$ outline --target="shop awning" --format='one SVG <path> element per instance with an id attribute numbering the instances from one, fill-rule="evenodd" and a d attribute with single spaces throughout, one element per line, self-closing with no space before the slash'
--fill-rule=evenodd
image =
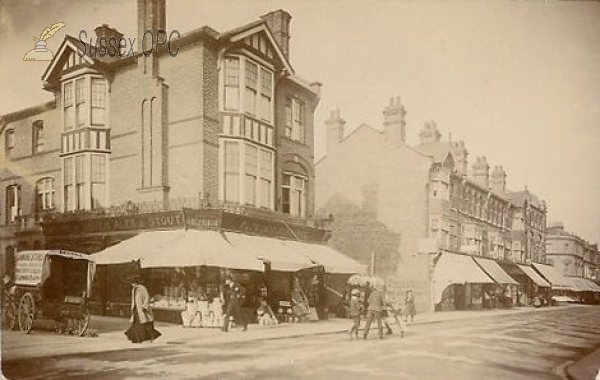
<path id="1" fill-rule="evenodd" d="M 600 292 L 600 287 L 597 283 L 590 279 L 585 279 L 586 281 L 593 290 L 595 292 Z"/>
<path id="2" fill-rule="evenodd" d="M 476 283 L 494 283 L 494 281 L 472 260 L 470 256 L 447 253 L 442 253 L 434 267 L 433 281 L 434 285 L 434 303 L 440 303 L 444 290 L 449 286 L 453 284 Z"/>
<path id="3" fill-rule="evenodd" d="M 533 263 L 533 267 L 551 284 L 553 290 L 567 290 L 576 291 L 576 290 L 571 282 L 568 278 L 564 276 L 553 267 L 545 264 Z"/>
<path id="4" fill-rule="evenodd" d="M 160 255 L 155 255 L 142 257 L 141 262 L 141 267 L 146 268 L 169 267 L 202 266 L 218 267 L 236 269 L 259 271 L 265 270 L 262 262 L 254 258 L 235 249 L 218 231 L 206 230 L 188 230 L 186 231 L 172 231 L 176 236 L 171 242 L 168 248 Z"/>
<path id="5" fill-rule="evenodd" d="M 143 257 L 158 256 L 165 252 L 173 241 L 178 238 L 177 231 L 153 231 L 151 232 L 143 232 L 131 238 L 112 246 L 92 255 L 91 258 L 98 264 L 102 265 L 117 264 L 121 264 L 139 260 Z"/>
<path id="6" fill-rule="evenodd" d="M 304 249 L 295 246 L 287 243 L 281 239 L 259 236 L 255 236 L 238 233 L 226 232 L 225 237 L 232 245 L 236 249 L 255 258 L 269 263 L 272 270 L 292 272 L 307 268 L 318 266 L 306 256 Z"/>
<path id="7" fill-rule="evenodd" d="M 237 269 L 263 271 L 263 266 L 261 262 L 233 248 L 218 231 L 181 230 L 174 231 L 159 231 L 143 232 L 136 236 L 119 243 L 91 256 L 97 264 L 120 264 L 139 260 L 141 268 L 172 267 L 199 266 L 210 266 Z"/>
<path id="8" fill-rule="evenodd" d="M 513 279 L 508 273 L 504 271 L 496 261 L 488 259 L 477 257 L 472 257 L 477 263 L 484 271 L 489 276 L 496 282 L 500 284 L 507 284 L 518 285 L 518 282 Z"/>
<path id="9" fill-rule="evenodd" d="M 522 269 L 529 278 L 537 285 L 541 287 L 551 287 L 551 284 L 549 283 L 537 273 L 534 269 L 529 266 L 519 264 L 518 267 Z"/>
<path id="10" fill-rule="evenodd" d="M 584 278 L 573 277 L 569 277 L 569 278 L 577 290 L 584 292 L 600 292 L 600 287 L 592 281 Z"/>
<path id="11" fill-rule="evenodd" d="M 521 268 L 518 264 L 514 262 L 504 261 L 497 262 L 501 267 L 504 270 L 514 279 L 521 285 L 525 285 L 529 284 L 532 280 Z"/>
<path id="12" fill-rule="evenodd" d="M 322 265 L 327 273 L 346 274 L 366 273 L 367 266 L 362 264 L 330 247 L 325 245 L 312 244 L 296 241 L 284 241 L 285 245 L 290 245 L 302 250 L 307 257 L 314 263 Z"/>

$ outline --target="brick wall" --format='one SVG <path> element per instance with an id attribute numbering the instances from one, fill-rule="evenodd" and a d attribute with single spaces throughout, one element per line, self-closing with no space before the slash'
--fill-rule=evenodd
<path id="1" fill-rule="evenodd" d="M 279 83 L 276 89 L 275 101 L 276 109 L 276 131 L 277 135 L 276 140 L 278 145 L 276 175 L 276 195 L 277 199 L 276 206 L 281 211 L 282 183 L 283 172 L 286 166 L 294 166 L 298 164 L 304 168 L 309 179 L 306 202 L 306 215 L 311 216 L 314 212 L 315 182 L 314 165 L 314 133 L 313 129 L 314 121 L 314 111 L 317 105 L 315 95 L 287 79 L 282 79 Z M 285 121 L 286 111 L 285 104 L 288 97 L 296 98 L 305 103 L 306 109 L 305 142 L 303 143 L 293 140 L 285 136 Z"/>

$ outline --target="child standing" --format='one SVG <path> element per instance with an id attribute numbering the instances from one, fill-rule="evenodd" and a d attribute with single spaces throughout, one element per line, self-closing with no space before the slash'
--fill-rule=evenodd
<path id="1" fill-rule="evenodd" d="M 353 322 L 352 328 L 349 332 L 350 338 L 354 334 L 355 337 L 358 338 L 358 331 L 360 326 L 360 322 L 361 306 L 359 298 L 360 292 L 358 289 L 352 289 L 351 293 L 350 308 L 350 317 L 352 318 Z"/>

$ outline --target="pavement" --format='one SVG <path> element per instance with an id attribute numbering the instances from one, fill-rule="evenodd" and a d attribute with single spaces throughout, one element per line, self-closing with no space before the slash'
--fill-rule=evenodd
<path id="1" fill-rule="evenodd" d="M 225 343 L 261 340 L 291 338 L 303 336 L 342 333 L 348 331 L 352 324 L 351 319 L 334 318 L 332 319 L 301 323 L 286 323 L 270 326 L 262 326 L 255 324 L 250 324 L 247 331 L 237 328 L 231 329 L 229 333 L 224 333 L 218 328 L 185 328 L 180 325 L 159 322 L 155 322 L 155 328 L 161 332 L 162 336 L 153 343 L 156 344 L 178 344 L 200 342 L 205 346 Z M 535 308 L 531 307 L 517 307 L 509 309 L 504 309 L 434 312 L 417 315 L 413 323 L 408 323 L 408 331 L 411 325 L 418 325 L 484 317 L 507 315 L 512 315 L 520 313 L 541 312 L 555 310 L 556 307 Z M 99 330 L 98 340 L 123 341 L 129 343 L 123 333 L 127 328 L 130 322 L 126 319 L 117 317 L 106 317 L 93 315 L 90 328 Z M 578 307 L 578 305 L 570 306 L 557 306 L 562 308 L 569 307 Z M 363 322 L 361 327 L 365 327 Z"/>
<path id="2" fill-rule="evenodd" d="M 600 349 L 597 350 L 589 354 L 582 359 L 572 364 L 566 368 L 567 375 L 570 379 L 575 380 L 600 380 Z"/>

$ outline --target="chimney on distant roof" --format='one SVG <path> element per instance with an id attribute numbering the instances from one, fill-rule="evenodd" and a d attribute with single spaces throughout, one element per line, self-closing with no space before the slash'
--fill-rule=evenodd
<path id="1" fill-rule="evenodd" d="M 506 180 L 507 176 L 506 173 L 501 165 L 496 165 L 493 170 L 491 176 L 490 185 L 491 183 L 491 188 L 494 193 L 500 194 L 504 194 L 506 190 Z"/>
<path id="2" fill-rule="evenodd" d="M 455 162 L 456 173 L 462 176 L 467 176 L 468 156 L 468 152 L 465 146 L 464 141 L 460 140 L 458 142 L 452 141 L 450 142 L 451 146 L 451 151 L 453 158 Z"/>
<path id="3" fill-rule="evenodd" d="M 332 152 L 335 148 L 340 142 L 343 138 L 345 121 L 340 117 L 340 110 L 336 109 L 331 111 L 329 119 L 325 121 L 327 129 L 326 144 L 328 153 Z"/>
<path id="4" fill-rule="evenodd" d="M 291 15 L 287 12 L 281 9 L 272 11 L 260 17 L 265 20 L 267 25 L 271 31 L 275 40 L 281 49 L 285 57 L 289 60 L 289 48 Z"/>
<path id="5" fill-rule="evenodd" d="M 384 131 L 386 138 L 394 143 L 405 142 L 405 130 L 406 126 L 405 117 L 407 112 L 405 108 L 401 103 L 400 97 L 399 96 L 395 98 L 391 98 L 388 107 L 387 105 L 383 111 L 384 119 L 383 126 L 384 124 Z"/>
<path id="6" fill-rule="evenodd" d="M 108 46 L 108 40 L 113 36 L 116 40 L 116 45 L 118 46 L 120 38 L 123 37 L 123 33 L 121 33 L 114 28 L 110 28 L 108 24 L 104 23 L 103 24 L 95 28 L 94 30 L 98 38 L 104 37 L 105 38 L 107 42 L 106 43 Z"/>
<path id="7" fill-rule="evenodd" d="M 441 136 L 438 129 L 435 121 L 426 121 L 423 126 L 419 133 L 420 143 L 422 144 L 426 144 L 439 143 Z"/>
<path id="8" fill-rule="evenodd" d="M 485 189 L 489 189 L 489 165 L 485 156 L 481 156 L 476 158 L 476 162 L 473 164 L 472 169 L 473 169 L 472 176 L 476 183 L 477 183 Z"/>

